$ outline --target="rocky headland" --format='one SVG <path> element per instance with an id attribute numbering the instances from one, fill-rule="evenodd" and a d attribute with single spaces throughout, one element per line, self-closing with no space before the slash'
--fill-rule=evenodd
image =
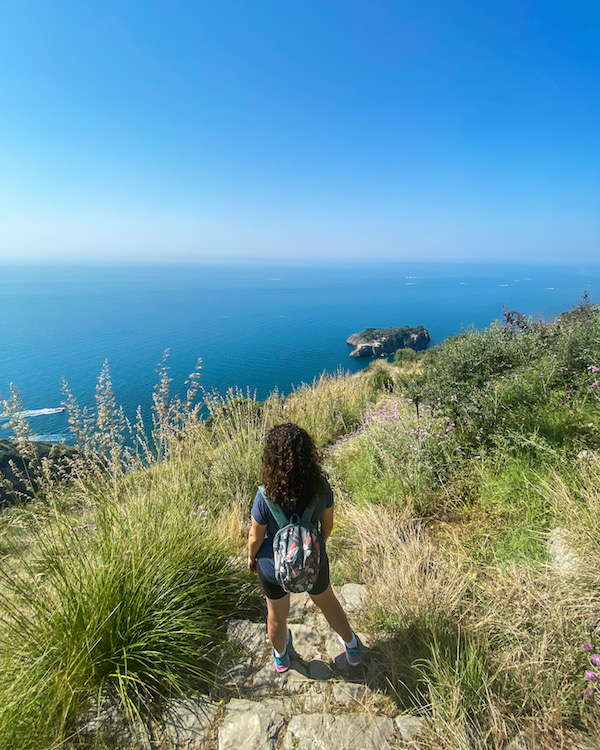
<path id="1" fill-rule="evenodd" d="M 421 325 L 416 327 L 404 326 L 400 328 L 395 327 L 383 328 L 367 328 L 358 333 L 351 334 L 347 339 L 347 344 L 356 348 L 349 355 L 355 357 L 384 357 L 394 355 L 398 349 L 409 348 L 418 351 L 425 350 L 430 341 L 429 331 Z"/>

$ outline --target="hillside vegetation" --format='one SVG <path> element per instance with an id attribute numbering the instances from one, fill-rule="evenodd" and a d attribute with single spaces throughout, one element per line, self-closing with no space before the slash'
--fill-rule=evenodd
<path id="1" fill-rule="evenodd" d="M 154 393 L 153 424 L 128 424 L 116 405 L 107 368 L 100 374 L 94 413 L 80 410 L 72 394 L 66 398 L 77 449 L 58 472 L 24 440 L 18 443 L 35 483 L 35 499 L 4 512 L 0 519 L 0 750 L 81 746 L 76 719 L 104 696 L 121 699 L 131 719 L 160 711 L 164 698 L 193 689 L 211 690 L 227 619 L 257 605 L 256 581 L 244 568 L 244 544 L 265 431 L 272 424 L 292 420 L 308 430 L 320 445 L 336 497 L 336 526 L 329 546 L 335 583 L 354 581 L 366 584 L 370 593 L 362 625 L 380 636 L 375 647 L 388 666 L 389 694 L 400 708 L 431 719 L 421 748 L 472 749 L 594 747 L 600 742 L 600 711 L 595 696 L 593 654 L 600 652 L 600 311 L 586 299 L 551 323 L 536 322 L 512 311 L 485 331 L 469 330 L 424 353 L 376 363 L 358 374 L 325 375 L 285 397 L 275 394 L 260 403 L 250 393 L 230 392 L 224 397 L 198 391 L 200 369 L 191 375 L 185 397 L 171 397 L 166 363 Z M 5 405 L 17 436 L 28 437 L 16 390 Z"/>

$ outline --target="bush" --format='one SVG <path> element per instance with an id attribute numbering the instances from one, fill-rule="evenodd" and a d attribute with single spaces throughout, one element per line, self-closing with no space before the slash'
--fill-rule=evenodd
<path id="1" fill-rule="evenodd" d="M 401 363 L 412 362 L 416 361 L 417 357 L 417 353 L 413 349 L 409 348 L 401 348 L 396 351 L 394 358 L 394 363 Z"/>

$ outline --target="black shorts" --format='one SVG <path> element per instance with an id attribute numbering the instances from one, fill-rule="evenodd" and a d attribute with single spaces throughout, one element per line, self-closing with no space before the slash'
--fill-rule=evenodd
<path id="1" fill-rule="evenodd" d="M 288 593 L 280 586 L 276 583 L 266 578 L 261 571 L 260 566 L 257 566 L 258 576 L 265 596 L 269 599 L 276 600 L 282 598 Z M 309 594 L 316 595 L 324 593 L 327 589 L 330 583 L 330 575 L 328 558 L 326 558 L 325 563 L 321 569 L 314 586 Z"/>

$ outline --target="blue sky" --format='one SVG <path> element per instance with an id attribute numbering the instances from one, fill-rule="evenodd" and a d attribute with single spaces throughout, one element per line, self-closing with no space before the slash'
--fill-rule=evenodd
<path id="1" fill-rule="evenodd" d="M 376 0 L 290 0 L 118 1 L 34 0 L 5 4 L 0 14 L 0 260 L 170 261 L 296 259 L 522 260 L 532 262 L 595 261 L 600 255 L 600 10 L 599 2 L 421 0 L 417 3 Z"/>

